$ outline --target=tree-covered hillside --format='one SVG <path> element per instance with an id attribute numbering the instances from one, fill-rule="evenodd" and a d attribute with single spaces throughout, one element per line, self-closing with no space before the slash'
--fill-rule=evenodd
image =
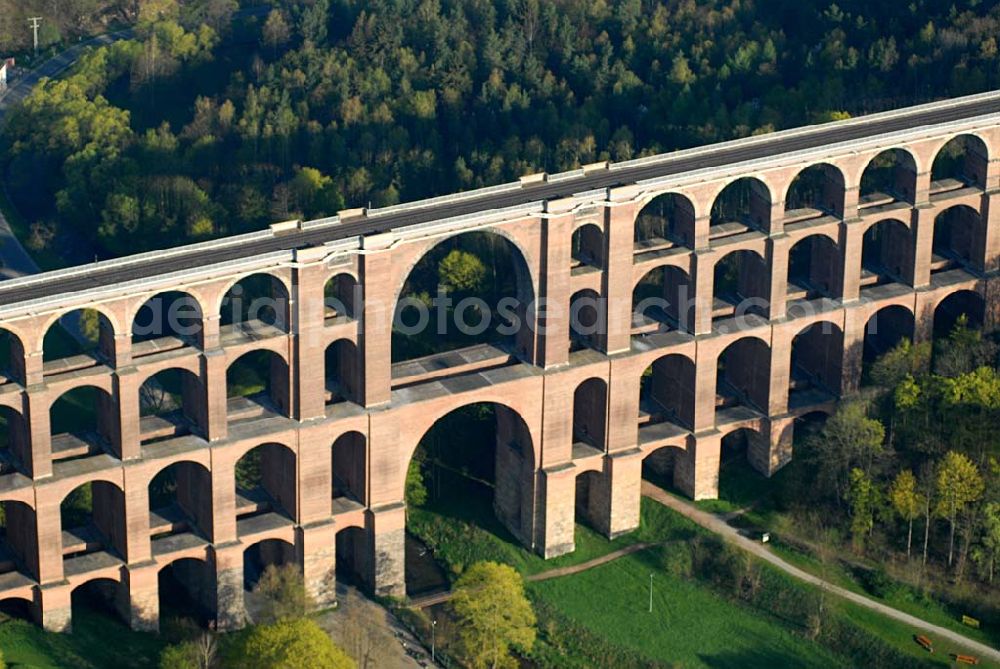
<path id="1" fill-rule="evenodd" d="M 18 209 L 33 223 L 30 242 L 39 248 L 69 230 L 105 256 L 253 229 L 277 219 L 328 214 L 345 205 L 381 205 L 504 181 L 541 169 L 554 171 L 605 158 L 616 160 L 994 87 L 1000 77 L 1000 6 L 979 0 L 915 0 L 907 4 L 817 0 L 606 0 L 300 0 L 278 3 L 269 16 L 228 20 L 233 7 L 219 0 L 192 0 L 179 7 L 171 0 L 139 3 L 137 39 L 93 51 L 67 79 L 40 87 L 10 122 L 3 142 L 8 190 Z"/>

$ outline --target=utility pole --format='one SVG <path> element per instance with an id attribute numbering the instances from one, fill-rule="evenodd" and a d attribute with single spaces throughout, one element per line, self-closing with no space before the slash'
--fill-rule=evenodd
<path id="1" fill-rule="evenodd" d="M 38 48 L 38 31 L 42 17 L 32 17 L 27 19 L 28 20 L 33 30 L 34 42 L 34 51 L 37 56 Z"/>

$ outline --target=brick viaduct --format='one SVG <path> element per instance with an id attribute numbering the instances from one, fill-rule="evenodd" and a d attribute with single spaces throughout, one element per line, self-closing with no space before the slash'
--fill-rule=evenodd
<path id="1" fill-rule="evenodd" d="M 888 133 L 875 122 L 899 112 L 821 126 L 821 131 L 854 131 L 854 138 L 768 155 L 774 143 L 817 129 L 791 131 L 626 163 L 591 165 L 568 174 L 530 177 L 503 187 L 375 211 L 347 211 L 329 220 L 275 225 L 261 233 L 9 281 L 0 286 L 0 325 L 9 336 L 10 364 L 0 391 L 6 436 L 0 491 L 5 526 L 0 553 L 0 601 L 20 600 L 46 629 L 69 630 L 74 589 L 100 582 L 135 629 L 158 628 L 160 572 L 170 566 L 225 629 L 243 624 L 244 553 L 298 564 L 319 603 L 332 602 L 338 560 L 379 595 L 403 595 L 404 580 L 404 475 L 418 441 L 437 420 L 459 407 L 487 401 L 498 407 L 496 513 L 525 545 L 547 557 L 573 551 L 577 496 L 586 495 L 586 520 L 610 537 L 637 527 L 643 460 L 671 468 L 676 486 L 697 500 L 716 496 L 723 440 L 736 430 L 750 430 L 748 458 L 766 476 L 788 462 L 797 417 L 830 410 L 836 398 L 857 388 L 863 361 L 903 337 L 924 341 L 961 311 L 986 328 L 996 325 L 1000 234 L 1000 111 L 943 121 L 917 121 Z M 414 263 L 444 239 L 472 230 L 498 235 L 515 250 L 521 290 L 549 305 L 530 312 L 512 347 L 481 346 L 393 364 L 389 318 Z M 226 319 L 223 298 L 250 276 L 263 276 L 288 310 L 276 324 Z M 767 155 L 576 192 L 573 183 L 722 151 L 760 151 Z M 193 297 L 191 336 L 141 337 L 134 324 L 148 300 Z M 99 311 L 100 345 L 90 354 L 61 357 L 45 336 L 59 319 L 82 308 Z M 50 418 L 57 399 L 92 386 L 94 429 L 65 433 Z M 141 418 L 140 395 L 148 380 L 169 370 L 182 380 L 181 407 Z M 233 396 L 227 371 L 248 353 L 270 360 L 266 396 Z M 450 216 L 452 203 L 530 191 L 564 182 L 568 195 Z M 90 482 L 94 509 L 79 527 L 62 527 L 61 506 L 69 494 Z M 443 213 L 412 225 L 374 226 L 367 234 L 341 235 L 352 224 L 430 207 Z M 194 266 L 114 282 L 95 276 L 173 259 L 195 258 Z M 252 451 L 260 455 L 260 487 L 237 490 L 236 462 Z M 578 303 L 607 326 L 595 334 L 570 325 L 570 305 Z M 161 490 L 153 478 L 170 467 L 177 485 Z M 323 244 L 295 244 L 296 236 L 330 233 Z M 215 263 L 216 248 L 252 250 Z M 643 309 L 640 297 L 665 296 L 668 302 Z M 258 244 L 281 238 L 278 250 L 255 253 Z M 931 117 L 953 102 L 918 108 Z"/>

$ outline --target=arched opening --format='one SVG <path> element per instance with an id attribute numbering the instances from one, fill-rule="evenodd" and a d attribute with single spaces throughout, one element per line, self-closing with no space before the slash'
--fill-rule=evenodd
<path id="1" fill-rule="evenodd" d="M 831 215 L 842 219 L 844 215 L 845 187 L 845 179 L 840 169 L 828 163 L 822 163 L 807 167 L 797 174 L 790 185 L 785 200 L 785 208 L 786 224 L 820 217 L 824 215 Z"/>
<path id="2" fill-rule="evenodd" d="M 11 382 L 25 384 L 25 354 L 23 344 L 19 337 L 8 330 L 0 328 L 0 386 Z"/>
<path id="3" fill-rule="evenodd" d="M 913 340 L 914 332 L 914 316 L 910 310 L 900 305 L 891 305 L 881 309 L 871 316 L 866 324 L 863 354 L 863 361 L 866 368 L 876 361 L 879 357 L 893 348 L 903 339 Z"/>
<path id="4" fill-rule="evenodd" d="M 259 350 L 249 352 L 241 356 L 227 368 L 227 415 L 229 424 L 253 420 L 270 415 L 289 415 L 290 403 L 290 388 L 288 366 L 284 359 L 274 351 Z"/>
<path id="5" fill-rule="evenodd" d="M 87 624 L 104 626 L 109 624 L 118 628 L 123 624 L 127 624 L 130 617 L 130 600 L 127 587 L 120 582 L 107 578 L 98 578 L 86 582 L 73 589 L 71 595 L 71 620 L 78 626 L 85 621 L 91 621 Z M 112 630 L 106 630 L 110 634 Z"/>
<path id="6" fill-rule="evenodd" d="M 296 554 L 294 545 L 281 539 L 266 539 L 255 543 L 245 549 L 243 556 L 243 569 L 244 601 L 245 609 L 251 621 L 257 620 L 263 602 L 259 602 L 253 591 L 267 568 L 296 564 Z"/>
<path id="7" fill-rule="evenodd" d="M 47 329 L 43 342 L 43 373 L 47 375 L 71 372 L 115 360 L 114 329 L 109 319 L 100 311 L 88 308 L 74 310 L 63 315 Z"/>
<path id="8" fill-rule="evenodd" d="M 367 452 L 365 436 L 356 430 L 342 435 L 335 440 L 331 448 L 333 510 L 333 514 L 358 508 L 365 505 L 367 498 Z"/>
<path id="9" fill-rule="evenodd" d="M 202 310 L 199 302 L 192 295 L 177 291 L 170 291 L 155 295 L 144 303 L 136 313 L 131 325 L 132 343 L 132 357 L 137 357 L 181 348 L 187 345 L 199 346 L 202 344 L 203 326 Z"/>
<path id="10" fill-rule="evenodd" d="M 492 403 L 476 403 L 457 408 L 437 420 L 421 439 L 412 456 L 406 481 L 407 518 L 406 582 L 409 595 L 448 586 L 444 570 L 434 561 L 433 553 L 419 541 L 424 532 L 431 533 L 442 517 L 454 519 L 477 527 L 509 541 L 515 539 L 530 546 L 533 528 L 535 472 L 533 442 L 529 428 L 517 412 L 503 405 Z"/>
<path id="11" fill-rule="evenodd" d="M 961 266 L 976 270 L 982 270 L 986 252 L 986 226 L 978 211 L 966 205 L 958 205 L 949 208 L 937 215 L 934 221 L 934 228 L 931 273 L 945 271 Z"/>
<path id="12" fill-rule="evenodd" d="M 346 272 L 342 272 L 330 278 L 324 286 L 324 313 L 326 325 L 333 325 L 341 318 L 357 318 L 359 309 L 362 302 L 358 283 L 354 276 Z"/>
<path id="13" fill-rule="evenodd" d="M 752 428 L 740 428 L 729 433 L 722 437 L 720 447 L 719 486 L 718 494 L 720 499 L 741 504 L 748 503 L 768 486 L 768 479 L 755 468 L 753 462 L 766 462 L 769 449 L 765 437 Z"/>
<path id="14" fill-rule="evenodd" d="M 977 292 L 970 290 L 960 290 L 950 294 L 938 303 L 934 311 L 933 331 L 935 340 L 947 337 L 954 329 L 959 320 L 964 317 L 966 327 L 973 329 L 979 329 L 983 326 L 986 307 L 984 298 Z"/>
<path id="15" fill-rule="evenodd" d="M 658 358 L 645 370 L 641 379 L 640 392 L 640 442 L 646 428 L 665 423 L 687 430 L 694 429 L 696 372 L 694 362 L 687 357 L 677 354 L 670 354 Z"/>
<path id="16" fill-rule="evenodd" d="M 600 269 L 604 267 L 605 253 L 604 232 L 596 224 L 586 224 L 573 231 L 571 242 L 571 269 L 575 272 L 587 267 Z"/>
<path id="17" fill-rule="evenodd" d="M 203 385 L 198 377 L 190 371 L 179 368 L 172 368 L 160 372 L 147 379 L 139 389 L 140 427 L 140 444 L 147 444 L 191 434 L 204 436 L 206 432 L 207 417 L 205 413 L 207 408 L 207 400 Z"/>
<path id="18" fill-rule="evenodd" d="M 123 491 L 115 484 L 105 481 L 94 481 L 81 484 L 63 498 L 60 507 L 60 516 L 62 532 L 62 553 L 65 561 L 101 553 L 108 553 L 117 558 L 125 555 L 125 497 Z"/>
<path id="19" fill-rule="evenodd" d="M 92 386 L 82 386 L 68 391 L 59 397 L 50 407 L 50 427 L 53 460 L 71 460 L 90 456 L 105 452 L 117 454 L 117 424 L 114 399 L 105 390 Z"/>
<path id="20" fill-rule="evenodd" d="M 899 202 L 906 202 L 911 204 L 915 203 L 917 171 L 915 160 L 909 152 L 901 149 L 889 149 L 876 155 L 868 164 L 862 174 L 859 193 L 859 208 L 866 208 L 890 205 Z"/>
<path id="21" fill-rule="evenodd" d="M 795 336 L 792 342 L 788 405 L 790 410 L 824 403 L 839 395 L 841 390 L 843 365 L 843 344 L 844 338 L 842 329 L 832 322 L 824 321 L 807 326 Z"/>
<path id="22" fill-rule="evenodd" d="M 829 417 L 829 414 L 823 410 L 809 412 L 795 418 L 793 425 L 793 440 L 794 448 L 797 448 L 809 439 L 814 437 L 820 433 Z"/>
<path id="23" fill-rule="evenodd" d="M 160 626 L 163 630 L 168 620 L 190 621 L 203 629 L 210 629 L 215 616 L 217 587 L 215 570 L 212 564 L 196 558 L 183 558 L 174 561 L 160 569 L 158 573 L 158 594 Z"/>
<path id="24" fill-rule="evenodd" d="M 370 552 L 368 533 L 362 528 L 352 526 L 340 530 L 336 533 L 335 546 L 336 580 L 340 583 L 348 584 L 361 587 L 369 585 L 368 569 Z"/>
<path id="25" fill-rule="evenodd" d="M 860 284 L 862 288 L 878 286 L 889 283 L 911 283 L 910 278 L 913 274 L 914 243 L 910 229 L 901 221 L 894 219 L 885 219 L 874 224 L 866 230 L 863 237 L 862 264 Z"/>
<path id="26" fill-rule="evenodd" d="M 522 253 L 511 241 L 497 233 L 480 231 L 461 234 L 441 241 L 422 256 L 409 273 L 403 285 L 394 312 L 392 347 L 392 362 L 397 363 L 422 357 L 439 356 L 427 362 L 432 365 L 446 364 L 449 359 L 440 355 L 460 349 L 473 348 L 487 352 L 506 352 L 530 361 L 534 354 L 534 332 L 528 320 L 528 307 L 534 302 L 534 290 L 530 272 Z M 443 292 L 447 294 L 447 300 L 433 299 Z"/>
<path id="27" fill-rule="evenodd" d="M 658 196 L 645 205 L 639 213 L 635 221 L 634 240 L 635 251 L 667 249 L 678 245 L 693 248 L 695 241 L 695 210 L 692 202 L 684 196 L 676 193 L 668 193 Z"/>
<path id="28" fill-rule="evenodd" d="M 211 537 L 213 528 L 212 495 L 212 478 L 210 472 L 201 464 L 189 461 L 181 461 L 169 465 L 154 476 L 148 486 L 148 494 L 150 518 L 150 536 L 153 541 L 189 534 L 204 538 Z"/>
<path id="29" fill-rule="evenodd" d="M 572 421 L 574 451 L 589 451 L 593 449 L 604 452 L 606 445 L 607 403 L 607 384 L 603 379 L 592 378 L 583 382 L 576 388 L 574 395 Z"/>
<path id="30" fill-rule="evenodd" d="M 714 200 L 710 218 L 710 239 L 714 240 L 739 234 L 752 230 L 766 232 L 770 230 L 772 198 L 768 186 L 758 179 L 751 177 L 743 177 L 727 185 Z"/>
<path id="31" fill-rule="evenodd" d="M 266 337 L 280 335 L 288 332 L 290 323 L 289 306 L 289 296 L 284 284 L 277 277 L 267 274 L 258 273 L 243 278 L 231 287 L 223 297 L 220 310 L 220 335 L 224 341 L 254 340 Z"/>
<path id="32" fill-rule="evenodd" d="M 37 573 L 39 550 L 38 546 L 36 516 L 34 509 L 26 503 L 10 500 L 0 502 L 0 574 L 19 572 L 31 578 Z"/>
<path id="33" fill-rule="evenodd" d="M 599 530 L 600 526 L 597 520 L 602 515 L 602 488 L 603 482 L 601 472 L 587 471 L 576 476 L 575 483 L 575 502 L 574 509 L 575 523 L 584 524 Z"/>
<path id="34" fill-rule="evenodd" d="M 680 462 L 686 454 L 681 448 L 674 446 L 664 446 L 650 452 L 643 459 L 641 467 L 641 475 L 643 480 L 663 489 L 676 489 L 680 487 L 676 479 L 680 474 L 682 466 Z"/>
<path id="35" fill-rule="evenodd" d="M 238 522 L 255 518 L 267 514 L 271 514 L 290 520 L 295 520 L 297 511 L 296 498 L 296 460 L 294 452 L 283 444 L 267 443 L 255 447 L 243 455 L 235 466 L 236 513 Z"/>
<path id="36" fill-rule="evenodd" d="M 787 300 L 811 300 L 823 297 L 830 298 L 836 297 L 840 291 L 840 277 L 842 266 L 840 252 L 836 243 L 825 235 L 816 234 L 801 239 L 789 250 Z"/>
<path id="37" fill-rule="evenodd" d="M 755 252 L 747 250 L 738 250 L 728 254 L 716 262 L 714 269 L 713 298 L 713 320 L 720 320 L 744 314 L 758 314 L 766 317 L 768 298 L 770 290 L 770 270 L 764 259 Z"/>
<path id="38" fill-rule="evenodd" d="M 606 334 L 604 302 L 596 291 L 589 289 L 585 289 L 573 294 L 570 301 L 570 352 L 588 349 L 599 349 L 601 345 L 601 335 Z"/>
<path id="39" fill-rule="evenodd" d="M 33 601 L 18 597 L 8 597 L 10 598 L 0 599 L 0 620 L 16 619 L 31 622 L 35 622 L 38 618 L 36 612 L 36 608 Z"/>
<path id="40" fill-rule="evenodd" d="M 770 374 L 770 347 L 763 341 L 755 337 L 744 337 L 727 346 L 719 356 L 717 364 L 717 398 L 716 402 L 717 416 L 716 422 L 719 423 L 723 413 L 737 411 L 742 407 L 766 414 L 769 406 Z"/>
<path id="41" fill-rule="evenodd" d="M 355 344 L 348 339 L 341 339 L 329 345 L 326 349 L 324 358 L 325 362 L 326 405 L 345 402 L 361 403 L 360 371 L 360 358 Z"/>
<path id="42" fill-rule="evenodd" d="M 22 414 L 9 407 L 0 407 L 0 475 L 2 475 L 24 470 L 25 463 L 31 461 L 31 456 L 26 422 Z"/>
<path id="43" fill-rule="evenodd" d="M 937 154 L 933 163 L 931 173 L 931 192 L 935 194 L 970 186 L 986 189 L 987 174 L 989 159 L 989 151 L 984 141 L 977 136 L 965 134 L 951 139 Z"/>
<path id="44" fill-rule="evenodd" d="M 663 266 L 652 269 L 635 286 L 632 297 L 633 321 L 633 334 L 644 334 L 649 332 L 678 330 L 689 332 L 693 330 L 694 304 L 693 288 L 690 275 L 681 268 L 674 266 Z"/>

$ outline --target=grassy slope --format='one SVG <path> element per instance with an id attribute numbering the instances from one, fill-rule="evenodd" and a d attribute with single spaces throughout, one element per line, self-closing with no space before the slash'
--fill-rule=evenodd
<path id="1" fill-rule="evenodd" d="M 96 612 L 74 612 L 74 630 L 72 634 L 55 634 L 45 632 L 32 623 L 20 620 L 10 620 L 0 624 L 0 646 L 8 667 L 103 669 L 108 667 L 136 669 L 156 667 L 163 642 L 154 635 L 131 631 L 115 618 Z"/>
<path id="2" fill-rule="evenodd" d="M 661 568 L 660 549 L 649 549 L 576 575 L 530 584 L 529 591 L 557 607 L 562 613 L 616 644 L 634 649 L 655 659 L 678 663 L 684 667 L 834 667 L 847 666 L 842 660 L 769 618 L 734 604 L 694 581 L 670 576 Z M 653 613 L 648 612 L 649 574 L 653 574 Z"/>

